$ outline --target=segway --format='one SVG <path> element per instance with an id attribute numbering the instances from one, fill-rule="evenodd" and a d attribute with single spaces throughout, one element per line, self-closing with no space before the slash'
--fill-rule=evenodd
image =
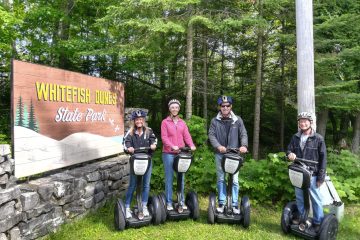
<path id="1" fill-rule="evenodd" d="M 232 197 L 233 177 L 239 170 L 242 167 L 244 159 L 239 153 L 239 149 L 232 148 L 227 150 L 222 159 L 222 168 L 224 172 L 228 174 L 227 195 L 227 202 L 222 213 L 216 211 L 216 197 L 215 193 L 210 193 L 209 199 L 208 214 L 208 222 L 211 224 L 217 223 L 221 223 L 242 224 L 244 228 L 248 228 L 250 224 L 250 199 L 246 196 L 242 197 L 241 202 L 240 210 L 240 214 L 234 214 L 232 207 Z"/>
<path id="2" fill-rule="evenodd" d="M 134 154 L 130 158 L 130 169 L 131 173 L 136 175 L 137 179 L 136 186 L 136 198 L 137 206 L 132 209 L 132 218 L 126 218 L 124 201 L 122 199 L 118 199 L 116 203 L 114 212 L 115 228 L 121 231 L 129 227 L 141 227 L 152 223 L 156 225 L 160 224 L 161 220 L 161 211 L 159 203 L 159 199 L 155 196 L 149 196 L 148 204 L 147 205 L 149 212 L 149 216 L 144 216 L 143 212 L 142 199 L 142 194 L 143 176 L 149 168 L 151 162 L 151 158 L 148 154 L 149 147 L 142 147 L 134 150 Z"/>
<path id="3" fill-rule="evenodd" d="M 167 206 L 165 194 L 161 192 L 158 196 L 161 207 L 161 224 L 167 220 L 181 220 L 191 218 L 194 220 L 198 219 L 200 214 L 197 194 L 193 191 L 191 191 L 186 195 L 185 202 L 187 209 L 183 206 L 181 201 L 182 197 L 182 180 L 185 174 L 189 169 L 192 163 L 193 159 L 191 149 L 187 147 L 182 147 L 174 159 L 173 168 L 177 175 L 177 200 L 173 203 L 174 209 L 172 210 L 167 210 Z"/>
<path id="4" fill-rule="evenodd" d="M 298 236 L 302 237 L 306 239 L 316 239 L 325 240 L 329 239 L 331 240 L 336 239 L 338 228 L 338 221 L 334 214 L 326 214 L 320 226 L 318 233 L 311 226 L 312 222 L 312 218 L 308 217 L 310 206 L 310 195 L 309 190 L 311 183 L 311 179 L 313 172 L 313 166 L 318 163 L 315 161 L 298 158 L 296 158 L 293 164 L 289 165 L 289 177 L 291 182 L 293 186 L 303 189 L 304 202 L 305 214 L 301 217 L 299 222 L 294 221 L 294 219 L 298 219 L 300 215 L 297 208 L 296 202 L 294 201 L 287 203 L 283 210 L 281 220 L 281 227 L 284 233 L 287 234 L 291 232 Z"/>

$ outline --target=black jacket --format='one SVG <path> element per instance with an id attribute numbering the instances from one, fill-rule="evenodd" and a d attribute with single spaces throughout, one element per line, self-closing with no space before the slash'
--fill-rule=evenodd
<path id="1" fill-rule="evenodd" d="M 314 169 L 314 176 L 317 176 L 317 181 L 322 182 L 324 181 L 327 162 L 326 146 L 323 138 L 320 134 L 316 133 L 312 133 L 308 138 L 306 142 L 303 150 L 301 150 L 300 143 L 301 132 L 297 132 L 299 133 L 294 134 L 288 147 L 287 155 L 289 155 L 292 151 L 297 157 L 309 160 L 317 161 L 318 163 Z"/>
<path id="2" fill-rule="evenodd" d="M 238 116 L 231 112 L 231 124 L 228 135 L 227 133 L 226 126 L 226 122 L 221 120 L 221 115 L 222 114 L 218 113 L 217 117 L 213 118 L 210 125 L 208 134 L 209 140 L 211 144 L 217 152 L 217 147 L 222 146 L 230 148 L 238 148 L 242 146 L 248 146 L 248 137 L 247 132 L 242 119 Z"/>
<path id="3" fill-rule="evenodd" d="M 147 132 L 145 126 L 143 129 L 143 133 L 140 137 L 139 135 L 135 133 L 131 134 L 130 130 L 127 132 L 125 136 L 123 141 L 124 151 L 127 152 L 127 149 L 131 147 L 135 148 L 146 147 L 150 147 L 150 145 L 155 144 L 156 146 L 157 142 L 157 139 L 151 128 L 147 128 Z M 148 154 L 152 155 L 152 150 L 149 150 Z"/>

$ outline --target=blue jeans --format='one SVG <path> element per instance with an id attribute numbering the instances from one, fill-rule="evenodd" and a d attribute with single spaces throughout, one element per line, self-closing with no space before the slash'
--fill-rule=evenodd
<path id="1" fill-rule="evenodd" d="M 319 189 L 316 184 L 316 176 L 311 177 L 311 184 L 309 194 L 310 192 L 310 197 L 312 206 L 313 214 L 313 224 L 321 224 L 322 221 L 324 217 L 323 209 L 322 204 L 321 197 Z M 297 207 L 301 216 L 304 216 L 305 212 L 304 203 L 303 190 L 295 187 L 295 191 Z"/>
<path id="2" fill-rule="evenodd" d="M 162 153 L 162 157 L 165 173 L 165 192 L 166 200 L 167 204 L 172 204 L 172 199 L 173 191 L 172 186 L 173 188 L 173 179 L 174 175 L 173 164 L 176 154 Z M 181 185 L 181 197 L 180 201 L 184 204 L 184 182 L 185 174 L 183 174 L 183 177 Z"/>
<path id="3" fill-rule="evenodd" d="M 225 173 L 221 166 L 222 158 L 224 154 L 216 153 L 215 156 L 216 169 L 217 179 L 218 199 L 218 203 L 221 204 L 225 205 L 226 203 L 227 189 L 226 191 Z M 239 172 L 233 175 L 232 199 L 232 206 L 238 206 L 238 199 L 239 189 L 238 176 Z"/>
<path id="4" fill-rule="evenodd" d="M 147 171 L 143 177 L 142 196 L 142 205 L 145 206 L 147 205 L 149 195 L 150 187 L 150 182 L 152 170 L 152 161 L 150 161 L 150 165 Z M 130 181 L 128 189 L 126 195 L 125 202 L 125 206 L 126 208 L 130 207 L 133 195 L 136 189 L 137 176 L 133 174 L 130 173 Z"/>

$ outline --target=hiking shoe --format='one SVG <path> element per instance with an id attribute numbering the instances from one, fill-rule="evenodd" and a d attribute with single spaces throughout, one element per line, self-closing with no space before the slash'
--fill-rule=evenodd
<path id="1" fill-rule="evenodd" d="M 171 203 L 170 203 L 168 204 L 167 205 L 167 210 L 170 211 L 174 210 L 174 209 Z"/>
<path id="2" fill-rule="evenodd" d="M 234 207 L 232 208 L 233 214 L 238 214 L 236 215 L 240 214 L 240 209 L 238 207 Z"/>
<path id="3" fill-rule="evenodd" d="M 126 208 L 126 219 L 132 218 L 132 212 L 130 208 Z"/>
<path id="4" fill-rule="evenodd" d="M 219 206 L 220 207 L 216 208 L 216 210 L 218 213 L 223 213 L 224 211 L 224 205 L 223 204 L 219 204 Z"/>
<path id="5" fill-rule="evenodd" d="M 147 206 L 143 206 L 143 211 L 144 217 L 146 217 L 150 215 L 148 210 Z"/>

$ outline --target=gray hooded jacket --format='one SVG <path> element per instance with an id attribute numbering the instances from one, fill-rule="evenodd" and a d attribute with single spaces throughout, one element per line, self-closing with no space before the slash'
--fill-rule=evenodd
<path id="1" fill-rule="evenodd" d="M 219 112 L 217 116 L 211 120 L 211 124 L 210 125 L 208 134 L 209 140 L 211 144 L 217 152 L 217 147 L 222 146 L 229 148 L 238 148 L 242 146 L 248 147 L 248 137 L 247 132 L 242 119 L 238 116 L 236 116 L 231 110 L 230 117 L 232 121 L 228 136 L 226 136 L 226 127 L 224 121 L 221 120 L 221 113 Z"/>

